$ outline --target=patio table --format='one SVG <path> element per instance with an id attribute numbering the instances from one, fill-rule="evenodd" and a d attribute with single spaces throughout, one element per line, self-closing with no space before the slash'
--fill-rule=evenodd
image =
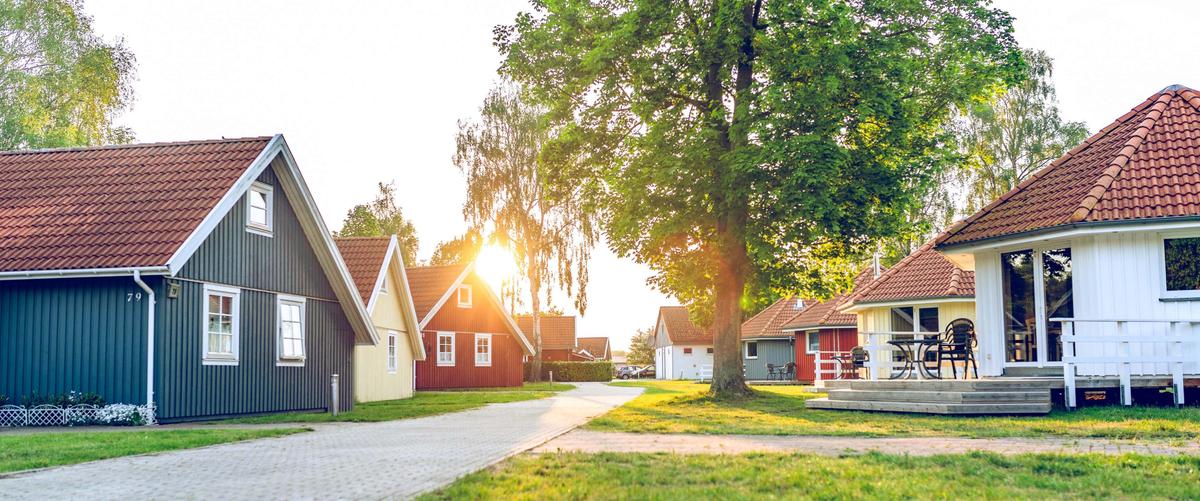
<path id="1" fill-rule="evenodd" d="M 930 347 L 936 346 L 940 341 L 935 337 L 915 339 L 894 339 L 886 342 L 897 347 L 902 354 L 904 365 L 898 373 L 891 375 L 889 379 L 896 379 L 907 378 L 915 372 L 918 379 L 941 379 L 939 375 L 932 374 L 925 365 L 925 355 Z"/>

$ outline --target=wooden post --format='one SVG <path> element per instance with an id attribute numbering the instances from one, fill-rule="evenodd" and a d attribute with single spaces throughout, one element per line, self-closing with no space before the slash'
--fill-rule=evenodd
<path id="1" fill-rule="evenodd" d="M 1063 347 L 1064 375 L 1064 397 L 1067 409 L 1071 409 L 1077 407 L 1076 394 L 1076 370 L 1074 362 L 1075 355 L 1074 330 L 1074 322 L 1063 321 L 1062 324 L 1065 331 Z M 1067 350 L 1069 344 L 1071 349 Z"/>

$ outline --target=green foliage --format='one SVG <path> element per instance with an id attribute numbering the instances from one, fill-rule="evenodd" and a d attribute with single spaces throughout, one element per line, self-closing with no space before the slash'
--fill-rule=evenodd
<path id="1" fill-rule="evenodd" d="M 558 361 L 541 361 L 541 380 L 549 380 L 549 372 L 553 372 L 553 380 L 565 382 L 607 382 L 612 380 L 614 376 L 614 367 L 612 362 L 608 361 L 586 362 Z M 525 364 L 525 380 L 532 380 L 533 364 Z"/>
<path id="2" fill-rule="evenodd" d="M 632 365 L 650 365 L 654 363 L 654 344 L 655 336 L 653 327 L 642 330 L 640 328 L 631 340 L 630 349 L 627 355 L 627 364 Z"/>
<path id="3" fill-rule="evenodd" d="M 1167 291 L 1200 290 L 1200 238 L 1172 238 L 1165 240 L 1164 247 L 1167 287 Z"/>
<path id="4" fill-rule="evenodd" d="M 448 241 L 440 242 L 437 246 L 430 260 L 430 265 L 437 266 L 457 264 L 467 264 L 474 261 L 483 245 L 483 239 L 477 230 L 471 229 L 461 236 Z"/>
<path id="5" fill-rule="evenodd" d="M 940 500 L 949 499 L 1194 499 L 1200 496 L 1199 457 L 1191 456 L 1076 454 L 1010 454 L 978 453 L 925 456 L 871 453 L 837 455 L 766 453 L 743 454 L 551 453 L 518 455 L 497 466 L 473 473 L 442 489 L 418 498 L 424 500 L 491 499 L 581 499 L 596 500 L 641 499 L 714 499 L 727 500 L 806 499 Z"/>
<path id="6" fill-rule="evenodd" d="M 406 265 L 414 265 L 419 244 L 415 228 L 411 221 L 405 218 L 395 199 L 395 190 L 394 183 L 378 183 L 379 191 L 374 200 L 367 204 L 356 205 L 348 211 L 341 230 L 334 234 L 339 237 L 372 237 L 397 235 L 400 250 Z"/>
<path id="7" fill-rule="evenodd" d="M 135 71 L 135 57 L 122 41 L 107 42 L 93 32 L 91 18 L 85 14 L 80 0 L 0 0 L 0 150 L 58 147 L 130 142 L 133 138 L 132 130 L 112 124 L 114 118 L 129 107 L 133 99 L 132 83 Z"/>
<path id="8" fill-rule="evenodd" d="M 1089 135 L 1084 122 L 1067 122 L 1060 118 L 1053 81 L 1053 60 L 1042 51 L 1025 50 L 1026 70 L 1020 82 L 1000 92 L 992 99 L 969 104 L 959 133 L 966 164 L 959 174 L 967 188 L 966 213 L 972 213 L 1012 189 L 1019 183 L 1084 140 Z"/>
<path id="9" fill-rule="evenodd" d="M 86 404 L 102 407 L 106 404 L 105 400 L 98 394 L 91 392 L 82 393 L 73 391 L 64 393 L 39 393 L 35 391 L 30 394 L 21 396 L 21 405 L 27 408 L 31 408 L 40 405 L 52 405 L 65 408 L 74 405 Z"/>
<path id="10" fill-rule="evenodd" d="M 947 127 L 952 109 L 989 94 L 1018 75 L 1021 65 L 1010 16 L 980 0 L 763 2 L 751 0 L 702 0 L 691 2 L 616 0 L 607 2 L 534 2 L 536 12 L 521 14 L 512 25 L 495 29 L 496 44 L 506 58 L 501 71 L 524 86 L 563 128 L 543 150 L 544 160 L 567 166 L 575 184 L 595 187 L 610 246 L 621 256 L 631 256 L 655 270 L 651 283 L 687 305 L 702 325 L 712 325 L 715 336 L 714 391 L 744 391 L 737 340 L 743 309 L 781 295 L 826 296 L 849 285 L 858 261 L 874 241 L 901 233 L 913 209 L 954 157 Z"/>

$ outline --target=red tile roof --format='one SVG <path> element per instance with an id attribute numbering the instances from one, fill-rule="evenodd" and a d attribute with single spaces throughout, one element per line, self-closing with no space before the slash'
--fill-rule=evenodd
<path id="1" fill-rule="evenodd" d="M 741 327 L 741 339 L 788 336 L 780 329 L 787 323 L 797 316 L 809 305 L 811 301 L 804 301 L 802 305 L 799 298 L 794 296 L 790 296 L 781 299 L 744 322 Z"/>
<path id="2" fill-rule="evenodd" d="M 423 321 L 441 298 L 448 292 L 467 267 L 464 263 L 453 265 L 418 267 L 406 268 L 406 274 L 418 319 Z"/>
<path id="3" fill-rule="evenodd" d="M 932 248 L 936 239 L 928 242 L 885 272 L 877 279 L 851 295 L 846 302 L 856 304 L 956 297 L 973 297 L 975 293 L 974 280 L 974 272 L 963 270 Z"/>
<path id="4" fill-rule="evenodd" d="M 814 301 L 806 302 L 806 308 L 787 322 L 783 328 L 790 330 L 808 329 L 822 327 L 849 326 L 857 326 L 857 319 L 855 314 L 838 312 L 840 308 L 846 304 L 850 296 L 874 283 L 877 279 L 873 267 L 868 267 L 860 272 L 855 278 L 853 288 L 849 291 L 825 301 Z M 881 268 L 882 274 L 887 272 Z"/>
<path id="5" fill-rule="evenodd" d="M 691 321 L 686 307 L 680 306 L 665 306 L 660 308 L 659 316 L 661 321 L 665 323 L 668 336 L 672 344 L 713 344 L 713 335 L 710 329 L 698 327 Z"/>
<path id="6" fill-rule="evenodd" d="M 339 237 L 334 239 L 338 249 L 349 271 L 364 304 L 369 302 L 391 242 L 391 237 Z"/>
<path id="7" fill-rule="evenodd" d="M 541 315 L 539 321 L 541 330 L 542 348 L 552 350 L 576 348 L 576 318 L 572 316 L 551 316 Z M 522 315 L 514 317 L 520 329 L 532 339 L 533 335 L 532 317 L 527 315 Z"/>
<path id="8" fill-rule="evenodd" d="M 936 242 L 942 246 L 962 244 L 1014 234 L 1069 226 L 1080 223 L 1096 223 L 1190 216 L 1200 216 L 1200 93 L 1182 86 L 1171 86 L 1155 94 L 1063 156 L 1037 172 L 1014 189 L 946 232 Z"/>
<path id="9" fill-rule="evenodd" d="M 163 266 L 265 148 L 271 137 L 249 138 L 69 149 L 0 152 L 0 271 L 20 271 Z"/>
<path id="10" fill-rule="evenodd" d="M 579 348 L 585 350 L 598 360 L 611 360 L 611 354 L 609 348 L 609 337 L 577 337 Z"/>

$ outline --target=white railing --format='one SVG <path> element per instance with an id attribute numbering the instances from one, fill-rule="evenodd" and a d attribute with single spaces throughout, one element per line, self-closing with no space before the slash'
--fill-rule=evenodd
<path id="1" fill-rule="evenodd" d="M 841 379 L 844 375 L 842 374 L 843 370 L 842 363 L 833 357 L 850 357 L 850 351 L 818 351 L 813 353 L 814 357 L 814 377 L 813 386 L 819 388 L 824 387 L 823 382 L 826 380 Z M 824 367 L 829 365 L 829 369 Z M 824 377 L 827 375 L 831 377 Z"/>
<path id="2" fill-rule="evenodd" d="M 700 366 L 700 381 L 704 381 L 707 380 L 711 381 L 712 379 L 713 366 L 710 364 L 705 364 Z"/>
<path id="3" fill-rule="evenodd" d="M 1132 377 L 1134 363 L 1138 365 L 1138 375 L 1171 375 L 1175 404 L 1183 406 L 1185 364 L 1200 363 L 1200 350 L 1193 349 L 1191 353 L 1185 350 L 1185 344 L 1196 344 L 1199 340 L 1193 330 L 1200 320 L 1184 319 L 1104 319 L 1050 318 L 1051 322 L 1062 323 L 1062 351 L 1065 401 L 1069 407 L 1076 407 L 1076 386 L 1077 370 L 1081 364 L 1100 366 L 1099 376 L 1115 376 L 1119 377 L 1122 405 L 1132 405 Z M 1092 332 L 1076 333 L 1075 324 L 1098 324 L 1096 328 L 1090 328 L 1086 331 L 1108 331 L 1110 325 L 1114 334 Z M 1130 333 L 1131 324 L 1139 326 L 1167 325 L 1165 334 L 1159 329 L 1137 329 L 1137 333 Z M 1078 354 L 1080 345 L 1093 345 L 1084 349 L 1084 354 Z M 1108 367 L 1115 364 L 1117 371 L 1109 371 Z M 1164 363 L 1167 370 L 1158 370 Z M 1134 354 L 1133 345 L 1139 347 Z M 1116 355 L 1108 354 L 1115 349 Z"/>
<path id="4" fill-rule="evenodd" d="M 901 351 L 899 347 L 887 343 L 897 337 L 912 338 L 916 336 L 921 339 L 936 339 L 942 334 L 938 332 L 925 332 L 870 331 L 863 333 L 867 338 L 867 342 L 864 347 L 868 354 L 868 360 L 864 362 L 864 367 L 868 369 L 868 379 L 877 380 L 881 371 L 885 378 L 890 378 L 896 369 L 904 368 L 904 362 L 895 360 L 895 354 Z M 913 356 L 918 358 L 912 362 L 915 364 L 923 364 L 922 353 L 918 350 Z M 918 379 L 924 379 L 923 371 L 914 366 L 914 372 Z"/>

